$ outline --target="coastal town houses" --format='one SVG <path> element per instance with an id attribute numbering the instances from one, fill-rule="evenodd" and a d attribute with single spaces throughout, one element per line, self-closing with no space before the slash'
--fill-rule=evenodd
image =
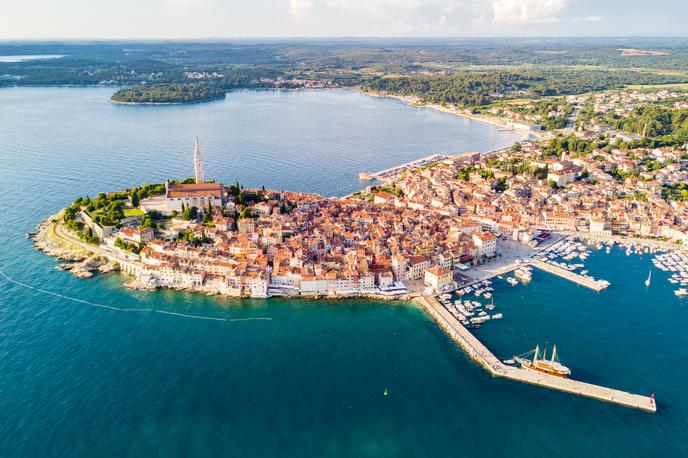
<path id="1" fill-rule="evenodd" d="M 472 235 L 474 243 L 477 249 L 477 257 L 491 257 L 495 255 L 497 247 L 497 238 L 493 233 L 485 231 L 477 232 Z"/>
<path id="2" fill-rule="evenodd" d="M 154 233 L 153 229 L 149 228 L 145 228 L 123 227 L 118 231 L 118 236 L 123 242 L 135 244 L 139 246 L 151 241 L 154 239 Z"/>
<path id="3" fill-rule="evenodd" d="M 534 245 L 542 241 L 534 236 L 542 229 L 583 232 L 598 236 L 618 234 L 686 241 L 688 232 L 688 210 L 684 201 L 666 199 L 666 190 L 688 179 L 688 174 L 678 162 L 684 154 L 671 148 L 606 149 L 595 156 L 560 157 L 544 154 L 540 144 L 524 141 L 520 151 L 501 150 L 488 156 L 473 155 L 469 158 L 445 159 L 414 172 L 405 171 L 390 187 L 401 190 L 399 196 L 375 190 L 341 198 L 328 198 L 314 194 L 252 189 L 239 199 L 218 183 L 168 184 L 162 207 L 167 197 L 193 200 L 174 201 L 205 209 L 210 202 L 212 212 L 201 220 L 182 223 L 188 236 L 183 239 L 169 233 L 164 240 L 147 240 L 148 235 L 127 230 L 121 235 L 141 246 L 140 274 L 154 286 L 187 287 L 234 296 L 343 296 L 380 295 L 394 298 L 423 288 L 440 289 L 452 283 L 449 272 L 468 268 L 469 264 L 488 261 L 497 254 L 498 237 Z M 537 175 L 534 166 L 562 176 L 564 186 L 551 187 L 546 176 Z M 628 175 L 620 176 L 617 170 L 628 170 Z M 195 161 L 197 168 L 202 169 L 202 161 Z M 523 164 L 518 170 L 510 164 Z"/>
<path id="4" fill-rule="evenodd" d="M 445 267 L 435 266 L 426 270 L 424 276 L 424 281 L 425 285 L 431 288 L 435 291 L 442 291 L 452 285 L 453 279 L 453 275 L 451 270 Z"/>

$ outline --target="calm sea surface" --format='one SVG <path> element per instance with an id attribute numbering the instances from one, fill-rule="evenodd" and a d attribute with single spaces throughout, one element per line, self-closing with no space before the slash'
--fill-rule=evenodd
<path id="1" fill-rule="evenodd" d="M 598 294 L 536 270 L 532 284 L 514 287 L 498 281 L 494 301 L 505 319 L 485 325 L 477 334 L 500 356 L 524 353 L 536 344 L 557 344 L 563 360 L 579 379 L 658 396 L 659 412 L 655 415 L 493 378 L 470 361 L 422 312 L 412 306 L 362 301 L 236 301 L 165 291 L 150 293 L 126 291 L 118 274 L 83 281 L 54 269 L 55 260 L 35 251 L 22 234 L 79 195 L 192 175 L 193 137 L 200 137 L 208 178 L 339 196 L 360 188 L 356 173 L 386 167 L 437 152 L 483 151 L 509 145 L 520 137 L 477 122 L 346 91 L 232 93 L 223 101 L 188 106 L 156 107 L 115 106 L 108 103 L 109 89 L 0 89 L 0 270 L 18 280 L 57 293 L 97 303 L 225 318 L 272 317 L 272 321 L 217 322 L 167 315 L 102 309 L 14 285 L 0 277 L 0 456 L 296 456 L 300 457 L 431 456 L 684 456 L 688 425 L 688 302 L 676 299 L 664 273 L 656 270 L 649 290 L 642 284 L 650 267 L 650 255 L 626 257 L 621 250 L 595 254 L 586 262 L 592 275 L 612 281 L 612 288 Z"/>

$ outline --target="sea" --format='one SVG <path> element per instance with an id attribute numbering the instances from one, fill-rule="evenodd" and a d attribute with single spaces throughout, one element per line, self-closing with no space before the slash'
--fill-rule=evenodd
<path id="1" fill-rule="evenodd" d="M 657 397 L 658 412 L 653 414 L 492 377 L 476 365 L 414 304 L 362 300 L 237 300 L 171 291 L 141 292 L 122 288 L 126 278 L 116 273 L 82 280 L 55 269 L 57 261 L 35 250 L 23 234 L 79 196 L 193 175 L 193 142 L 198 136 L 204 158 L 206 176 L 224 182 L 341 196 L 362 188 L 357 172 L 374 171 L 435 153 L 456 154 L 497 149 L 523 139 L 522 135 L 469 119 L 350 91 L 241 91 L 228 93 L 226 100 L 182 106 L 122 106 L 108 103 L 112 88 L 50 88 L 0 88 L 0 455 L 4 457 L 212 457 L 382 457 L 685 456 L 688 433 L 688 303 L 676 297 L 664 271 L 654 271 L 650 288 L 643 283 L 651 266 L 650 254 L 626 256 L 622 249 L 595 252 L 585 263 L 593 276 L 611 281 L 611 288 L 598 293 L 537 270 L 531 283 L 513 287 L 501 279 L 495 282 L 494 303 L 504 319 L 484 324 L 475 334 L 501 358 L 523 353 L 537 345 L 557 345 L 560 357 L 578 379 Z"/>

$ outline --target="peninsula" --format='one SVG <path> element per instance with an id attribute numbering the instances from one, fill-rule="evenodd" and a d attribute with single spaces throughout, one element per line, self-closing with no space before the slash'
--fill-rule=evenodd
<path id="1" fill-rule="evenodd" d="M 473 359 L 495 375 L 653 412 L 657 410 L 654 399 L 576 381 L 533 375 L 499 360 L 467 331 L 489 319 L 501 319 L 501 313 L 489 314 L 473 301 L 450 300 L 453 294 L 490 294 L 488 278 L 511 273 L 527 283 L 533 266 L 599 292 L 611 284 L 574 271 L 582 266 L 555 261 L 586 257 L 567 242 L 554 242 L 556 233 L 617 241 L 620 237 L 676 248 L 688 241 L 688 199 L 684 183 L 688 178 L 683 101 L 675 102 L 674 109 L 640 105 L 618 120 L 618 125 L 632 132 L 610 129 L 599 132 L 594 120 L 609 108 L 610 99 L 627 107 L 651 96 L 625 95 L 575 98 L 570 102 L 588 107 L 590 111 L 572 134 L 525 142 L 488 153 L 468 153 L 453 157 L 438 154 L 367 176 L 386 181 L 342 198 L 327 198 L 320 195 L 227 185 L 205 179 L 201 150 L 197 139 L 193 156 L 195 178 L 143 185 L 115 192 L 81 197 L 41 226 L 35 237 L 36 247 L 63 259 L 83 261 L 62 266 L 81 276 L 118 269 L 133 277 L 130 287 L 144 289 L 170 288 L 237 297 L 371 297 L 389 299 L 415 299 Z M 660 115 L 676 120 L 663 129 L 632 135 L 642 120 Z M 676 263 L 657 261 L 667 271 L 677 268 Z M 688 282 L 681 274 L 673 282 Z"/>
<path id="2" fill-rule="evenodd" d="M 127 104 L 159 105 L 166 104 L 176 104 L 191 103 L 223 99 L 225 98 L 225 90 L 218 86 L 205 83 L 173 83 L 169 84 L 144 84 L 120 89 L 112 95 L 111 99 L 112 103 Z"/>
<path id="3" fill-rule="evenodd" d="M 495 261 L 503 255 L 499 246 L 509 242 L 530 249 L 545 239 L 542 235 L 553 231 L 597 237 L 627 236 L 685 243 L 688 239 L 688 207 L 684 194 L 686 150 L 682 144 L 659 147 L 627 145 L 622 132 L 607 131 L 602 140 L 582 128 L 574 135 L 535 142 L 528 141 L 488 154 L 470 153 L 451 158 L 444 156 L 422 167 L 402 166 L 387 171 L 384 185 L 374 185 L 344 198 L 328 198 L 314 194 L 286 192 L 205 181 L 199 143 L 194 152 L 195 179 L 149 184 L 117 192 L 80 198 L 41 227 L 36 245 L 49 249 L 46 233 L 114 262 L 135 279 L 131 286 L 142 288 L 177 288 L 238 297 L 302 296 L 319 297 L 371 296 L 389 298 L 407 298 L 418 293 L 440 293 L 457 287 L 462 270 Z"/>

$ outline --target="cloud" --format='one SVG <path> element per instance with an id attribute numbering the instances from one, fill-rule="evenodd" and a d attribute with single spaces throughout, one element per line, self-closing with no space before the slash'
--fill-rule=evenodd
<path id="1" fill-rule="evenodd" d="M 175 14 L 185 14 L 198 8 L 208 6 L 210 0 L 166 0 L 167 5 L 170 11 Z"/>
<path id="2" fill-rule="evenodd" d="M 325 10 L 345 12 L 361 15 L 373 15 L 393 11 L 403 12 L 422 8 L 422 7 L 441 3 L 442 5 L 447 4 L 447 0 L 339 0 L 289 0 L 290 8 L 290 15 L 297 15 L 316 10 Z M 449 3 L 454 3 L 454 0 L 449 0 Z"/>
<path id="3" fill-rule="evenodd" d="M 496 0 L 492 2 L 493 18 L 496 23 L 521 25 L 550 23 L 559 21 L 558 14 L 563 10 L 566 5 L 568 0 Z"/>
<path id="4" fill-rule="evenodd" d="M 599 15 L 595 15 L 597 16 L 578 17 L 573 19 L 574 22 L 599 22 L 603 20 L 603 17 Z"/>
<path id="5" fill-rule="evenodd" d="M 314 4 L 314 0 L 289 0 L 289 14 L 292 18 L 297 19 L 301 19 L 306 16 L 309 11 L 313 8 Z"/>
<path id="6" fill-rule="evenodd" d="M 413 34 L 417 32 L 424 33 L 447 32 L 464 20 L 463 16 L 467 13 L 466 6 L 477 0 L 289 0 L 289 17 L 303 25 L 311 23 L 323 23 L 334 21 L 338 24 L 354 22 L 367 34 L 389 34 L 396 35 Z"/>

